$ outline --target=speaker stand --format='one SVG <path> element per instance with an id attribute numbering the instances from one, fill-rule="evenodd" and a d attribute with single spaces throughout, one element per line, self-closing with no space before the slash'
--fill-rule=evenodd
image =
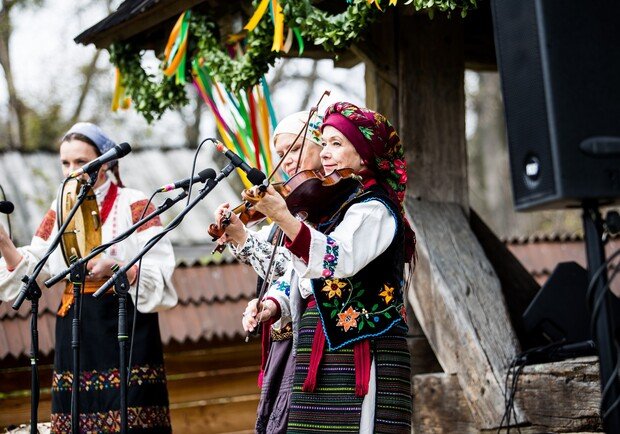
<path id="1" fill-rule="evenodd" d="M 599 357 L 602 396 L 601 401 L 601 416 L 606 433 L 620 433 L 620 405 L 617 405 L 616 400 L 620 399 L 620 382 L 616 372 L 616 366 L 618 362 L 618 353 L 615 342 L 616 333 L 619 319 L 618 301 L 609 290 L 607 271 L 606 267 L 604 246 L 602 241 L 603 233 L 603 221 L 596 201 L 582 203 L 583 221 L 588 269 L 588 273 L 591 289 L 588 293 L 588 302 L 591 308 L 593 336 L 597 346 Z M 601 266 L 605 268 L 600 272 Z M 592 279 L 597 279 L 593 284 Z"/>

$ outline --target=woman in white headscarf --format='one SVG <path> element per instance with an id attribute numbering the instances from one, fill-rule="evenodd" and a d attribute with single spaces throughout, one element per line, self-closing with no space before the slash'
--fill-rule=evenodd
<path id="1" fill-rule="evenodd" d="M 244 312 L 242 321 L 244 329 L 248 332 L 254 331 L 260 324 L 262 336 L 262 350 L 261 371 L 259 375 L 259 385 L 261 389 L 261 397 L 257 412 L 256 433 L 286 433 L 291 389 L 294 371 L 291 318 L 289 299 L 292 284 L 297 286 L 298 282 L 291 274 L 292 268 L 287 266 L 291 256 L 289 251 L 279 247 L 272 270 L 271 284 L 261 302 L 256 298 L 249 302 Z M 301 111 L 287 116 L 277 125 L 273 135 L 274 152 L 283 159 L 281 168 L 291 177 L 301 170 L 322 170 L 320 155 L 320 117 L 315 115 L 311 118 L 305 135 L 294 141 L 308 120 L 309 111 Z M 220 242 L 229 242 L 233 253 L 239 260 L 252 266 L 259 276 L 257 288 L 257 293 L 262 285 L 273 250 L 273 243 L 277 227 L 273 224 L 262 228 L 259 232 L 248 231 L 238 218 L 233 214 L 230 218 L 231 222 Z M 229 211 L 229 203 L 220 206 L 215 213 L 216 220 Z"/>
<path id="2" fill-rule="evenodd" d="M 137 265 L 127 272 L 131 284 L 128 321 L 128 331 L 132 328 L 134 306 L 138 309 L 134 339 L 133 358 L 128 377 L 128 417 L 129 431 L 135 433 L 164 433 L 171 432 L 166 381 L 157 311 L 173 307 L 177 302 L 177 296 L 171 281 L 175 263 L 171 243 L 164 238 L 145 256 L 140 269 L 140 292 L 136 300 Z M 117 313 L 118 301 L 109 293 L 98 300 L 89 295 L 83 297 L 81 305 L 80 375 L 80 432 L 117 432 L 120 428 L 120 391 Z M 106 243 L 138 221 L 147 203 L 143 192 L 123 187 L 119 177 L 118 162 L 104 164 L 98 173 L 94 188 L 102 225 L 102 240 Z M 74 304 L 72 288 L 67 280 L 56 322 L 54 371 L 52 385 L 52 433 L 71 432 L 71 390 L 73 386 L 71 332 Z M 0 301 L 11 301 L 17 296 L 21 285 L 21 277 L 32 272 L 35 265 L 47 250 L 57 231 L 56 218 L 56 205 L 54 201 L 44 217 L 29 246 L 17 248 L 0 224 Z M 65 176 L 114 147 L 115 143 L 95 124 L 81 122 L 73 126 L 63 137 L 60 147 L 60 162 Z M 149 239 L 161 230 L 160 218 L 154 218 L 121 243 L 116 244 L 97 259 L 88 262 L 88 273 L 83 290 L 84 294 L 93 294 L 113 273 L 110 267 L 123 264 L 135 256 Z M 60 272 L 66 268 L 62 252 L 58 248 L 51 255 L 40 276 L 41 281 Z M 115 182 L 108 176 L 110 172 L 114 175 Z"/>

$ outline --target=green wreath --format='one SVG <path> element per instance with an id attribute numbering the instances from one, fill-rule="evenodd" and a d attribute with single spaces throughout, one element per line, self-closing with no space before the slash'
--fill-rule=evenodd
<path id="1" fill-rule="evenodd" d="M 187 104 L 188 100 L 183 85 L 177 84 L 172 80 L 165 77 L 155 80 L 153 75 L 146 72 L 141 65 L 141 53 L 126 43 L 115 43 L 109 48 L 111 62 L 120 70 L 123 84 L 126 94 L 130 96 L 135 109 L 150 123 L 155 119 L 159 119 L 168 108 L 181 107 Z"/>
<path id="2" fill-rule="evenodd" d="M 284 15 L 288 25 L 299 28 L 303 37 L 322 47 L 327 51 L 332 51 L 345 48 L 360 37 L 361 33 L 376 16 L 377 8 L 371 5 L 365 0 L 348 0 L 349 5 L 344 12 L 335 15 L 331 15 L 311 5 L 310 0 L 280 0 L 282 4 Z"/>
<path id="3" fill-rule="evenodd" d="M 232 59 L 219 42 L 217 24 L 207 16 L 194 13 L 190 18 L 187 63 L 193 58 L 201 58 L 212 75 L 228 89 L 234 92 L 250 87 L 257 83 L 282 53 L 271 51 L 274 24 L 268 19 L 262 19 L 256 28 L 247 34 L 245 41 L 245 54 Z M 330 51 L 342 49 L 359 39 L 361 33 L 377 15 L 378 8 L 366 0 L 347 0 L 349 6 L 341 13 L 332 15 L 313 6 L 310 0 L 280 0 L 287 26 L 298 28 L 303 38 Z M 155 76 L 144 71 L 141 65 L 141 53 L 126 43 L 114 43 L 109 49 L 111 62 L 120 70 L 125 91 L 131 97 L 135 108 L 149 122 L 160 118 L 167 109 L 180 107 L 188 103 L 184 86 L 172 78 Z M 470 9 L 475 8 L 477 0 L 409 0 L 417 10 L 428 9 L 430 15 L 434 7 L 447 12 L 460 8 L 462 16 Z"/>

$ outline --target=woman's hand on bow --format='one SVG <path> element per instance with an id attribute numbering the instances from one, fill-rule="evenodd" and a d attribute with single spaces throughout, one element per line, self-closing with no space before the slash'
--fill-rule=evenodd
<path id="1" fill-rule="evenodd" d="M 245 331 L 248 332 L 252 332 L 257 327 L 260 322 L 263 322 L 271 318 L 277 311 L 277 306 L 272 300 L 268 299 L 259 304 L 257 297 L 249 302 L 243 314 L 242 324 Z"/>

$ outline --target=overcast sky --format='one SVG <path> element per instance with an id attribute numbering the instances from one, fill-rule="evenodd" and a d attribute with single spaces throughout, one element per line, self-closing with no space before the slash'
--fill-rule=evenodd
<path id="1" fill-rule="evenodd" d="M 41 9 L 17 10 L 13 13 L 15 25 L 14 35 L 10 45 L 16 86 L 29 105 L 34 106 L 43 98 L 62 102 L 65 110 L 70 113 L 76 101 L 71 95 L 78 93 L 80 84 L 76 79 L 76 69 L 92 57 L 95 49 L 93 45 L 85 46 L 76 44 L 72 38 L 108 15 L 102 2 L 61 0 L 46 0 Z M 107 107 L 96 107 L 91 99 L 87 104 L 84 117 L 96 110 L 109 110 L 109 116 L 101 125 L 111 131 L 115 139 L 122 141 L 130 137 L 143 142 L 139 144 L 177 145 L 183 142 L 183 129 L 176 114 L 167 114 L 150 126 L 132 110 L 113 113 Z M 324 89 L 331 88 L 332 94 L 328 102 L 345 99 L 363 105 L 364 93 L 363 64 L 351 70 L 334 69 L 330 60 L 320 62 L 320 69 L 325 77 L 347 83 L 353 90 L 345 94 L 325 81 L 316 84 L 311 101 L 316 101 Z M 300 83 L 293 83 L 273 94 L 276 115 L 280 118 L 300 108 L 302 88 Z M 113 87 L 113 68 L 109 62 L 107 52 L 103 52 L 99 66 L 108 69 L 107 76 L 101 79 L 96 85 Z M 211 114 L 205 111 L 202 134 L 206 137 L 215 133 Z M 311 62 L 301 59 L 296 61 L 296 67 L 303 71 L 310 67 Z M 4 82 L 0 88 L 0 99 L 6 103 L 7 95 Z M 76 5 L 82 8 L 76 14 Z"/>

